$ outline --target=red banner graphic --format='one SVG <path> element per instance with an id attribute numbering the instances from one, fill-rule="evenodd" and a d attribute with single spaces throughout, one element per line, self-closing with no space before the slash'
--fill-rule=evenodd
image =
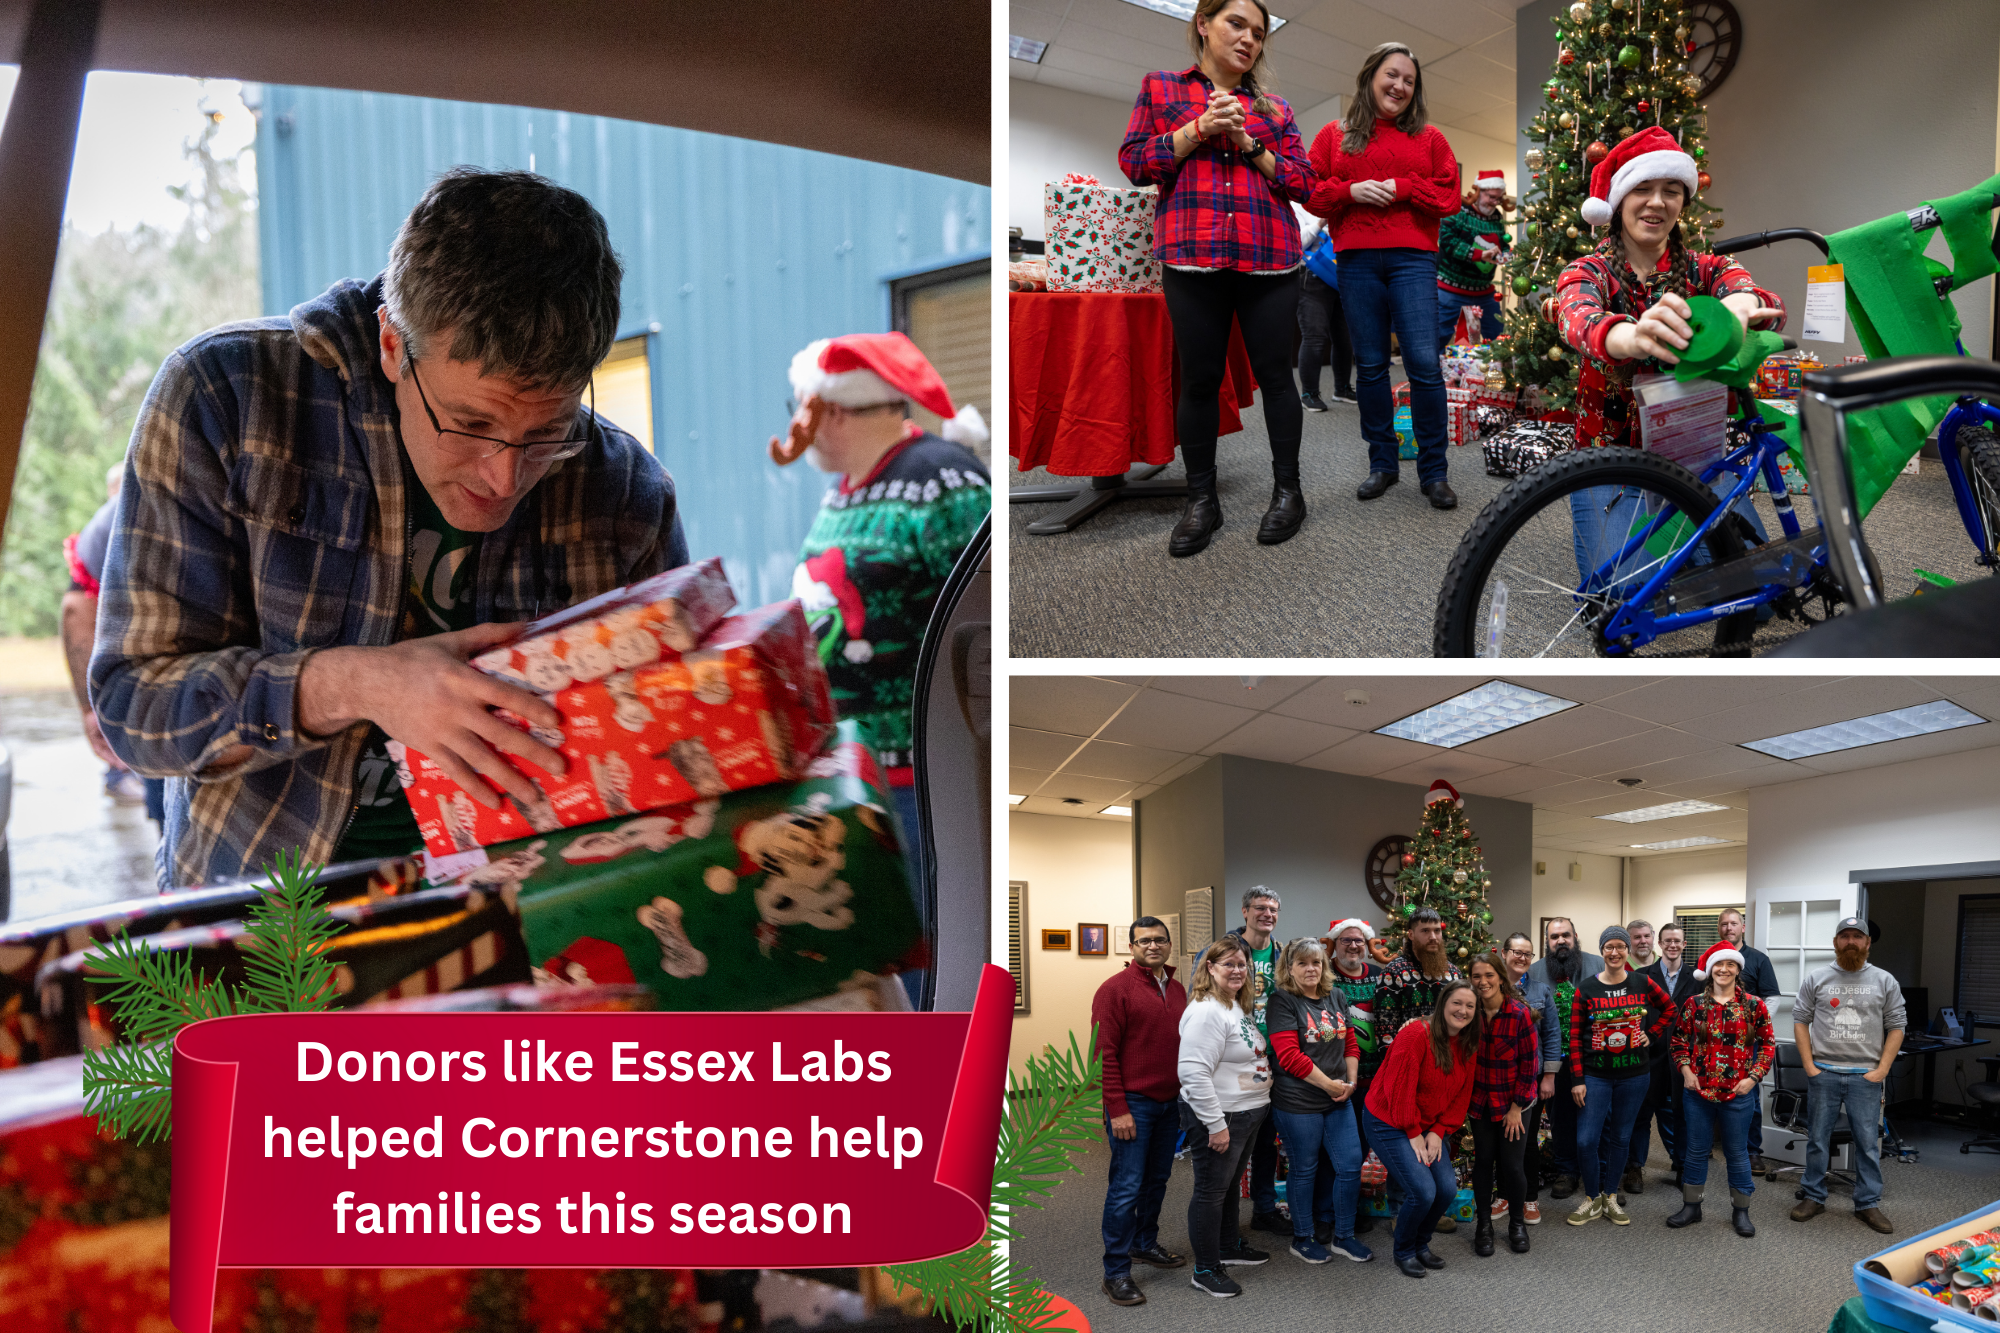
<path id="1" fill-rule="evenodd" d="M 181 1333 L 211 1330 L 218 1267 L 603 1267 L 802 1268 L 913 1262 L 961 1251 L 984 1235 L 1004 1088 L 1013 982 L 1006 970 L 986 967 L 971 1014 L 630 1013 L 257 1015 L 208 1020 L 184 1028 L 174 1043 L 170 1314 Z"/>

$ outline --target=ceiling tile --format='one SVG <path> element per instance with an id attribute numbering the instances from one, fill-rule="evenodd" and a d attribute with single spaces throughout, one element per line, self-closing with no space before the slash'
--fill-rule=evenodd
<path id="1" fill-rule="evenodd" d="M 1085 75 L 1062 69 L 1036 66 L 1035 82 L 1082 94 L 1120 102 L 1131 100 L 1132 93 L 1121 80 Z"/>
<path id="2" fill-rule="evenodd" d="M 1045 52 L 1040 68 L 1046 71 L 1062 70 L 1087 75 L 1099 80 L 1130 88 L 1135 98 L 1146 73 L 1152 72 L 1154 65 L 1113 58 L 1097 52 L 1107 49 L 1137 55 L 1128 44 L 1114 43 L 1106 40 L 1103 45 L 1094 44 L 1081 47 L 1064 43 L 1053 45 Z M 1066 25 L 1065 32 L 1070 33 L 1074 25 Z M 1087 37 L 1088 33 L 1078 33 L 1079 37 Z"/>
<path id="3" fill-rule="evenodd" d="M 1204 755 L 1191 755 L 1153 777 L 1153 781 L 1160 786 L 1165 786 L 1195 771 L 1208 762 L 1211 757 Z"/>
<path id="4" fill-rule="evenodd" d="M 1570 781 L 1571 776 L 1527 765 L 1515 765 L 1480 777 L 1464 789 L 1482 795 L 1521 799 L 1525 793 Z"/>
<path id="5" fill-rule="evenodd" d="M 1208 753 L 1234 755 L 1291 764 L 1325 750 L 1355 735 L 1351 730 L 1265 713 L 1205 748 Z"/>
<path id="6" fill-rule="evenodd" d="M 1680 725 L 1689 731 L 1731 742 L 1761 739 L 1936 700 L 1939 692 L 1905 677 L 1884 676 L 1880 677 L 1849 677 L 1798 688 L 1723 712 L 1685 721 Z"/>
<path id="7" fill-rule="evenodd" d="M 1617 778 L 1631 775 L 1630 770 L 1638 765 L 1721 748 L 1711 739 L 1668 728 L 1656 727 L 1638 734 L 1543 760 L 1543 766 L 1584 776 Z"/>
<path id="8" fill-rule="evenodd" d="M 1455 784 L 1463 779 L 1471 779 L 1512 767 L 1508 762 L 1465 753 L 1461 750 L 1436 752 L 1417 762 L 1374 775 L 1382 780 L 1408 783 L 1424 787 L 1441 778 Z"/>
<path id="9" fill-rule="evenodd" d="M 1375 776 L 1394 768 L 1422 760 L 1428 756 L 1451 753 L 1400 738 L 1383 736 L 1368 732 L 1300 761 L 1301 766 L 1362 776 Z"/>
<path id="10" fill-rule="evenodd" d="M 1073 816 L 1082 812 L 1082 807 L 1067 806 L 1052 798 L 1042 797 L 1031 797 L 1020 805 L 1012 808 L 1019 813 L 1065 816 Z"/>
<path id="11" fill-rule="evenodd" d="M 1516 111 L 1510 106 L 1483 109 L 1462 117 L 1453 123 L 1471 132 L 1504 144 L 1513 144 L 1519 131 Z M 1511 168 L 1512 162 L 1482 164 L 1487 167 Z"/>
<path id="12" fill-rule="evenodd" d="M 1657 678 L 1600 672 L 1596 674 L 1508 675 L 1501 678 L 1510 683 L 1563 699 L 1581 703 L 1592 703 L 1625 693 L 1650 683 Z"/>
<path id="13" fill-rule="evenodd" d="M 1197 752 L 1258 714 L 1250 709 L 1146 688 L 1105 730 L 1100 738 L 1185 752 Z"/>
<path id="14" fill-rule="evenodd" d="M 1728 782 L 1730 775 L 1783 764 L 1777 760 L 1756 761 L 1766 758 L 1733 746 L 1725 748 L 1706 750 L 1678 758 L 1633 767 L 1619 776 L 1636 776 L 1644 779 L 1641 791 L 1655 793 L 1684 782 L 1717 779 Z"/>
<path id="15" fill-rule="evenodd" d="M 1148 681 L 1151 688 L 1169 693 L 1254 709 L 1269 709 L 1315 682 L 1316 677 L 1262 677 L 1254 688 L 1246 687 L 1243 676 L 1185 676 L 1159 675 Z"/>
<path id="16" fill-rule="evenodd" d="M 1020 795 L 1033 795 L 1049 777 L 1049 772 L 1022 768 L 1009 768 L 1009 794 Z"/>
<path id="17" fill-rule="evenodd" d="M 1448 45 L 1427 51 L 1420 42 L 1410 39 L 1408 43 L 1421 59 L 1433 59 L 1461 46 L 1489 39 L 1514 27 L 1513 18 L 1468 0 L 1374 0 L 1369 6 L 1410 25 L 1443 38 Z"/>
<path id="18" fill-rule="evenodd" d="M 1082 743 L 1077 736 L 1036 730 L 1019 726 L 1009 726 L 1009 764 L 1052 771 L 1062 766 Z"/>
<path id="19" fill-rule="evenodd" d="M 1094 802 L 1100 806 L 1128 796 L 1134 784 L 1127 781 L 1088 777 L 1066 773 L 1051 774 L 1037 795 L 1059 799 L 1074 797 L 1086 803 Z"/>
<path id="20" fill-rule="evenodd" d="M 1502 66 L 1511 72 L 1517 69 L 1517 38 L 1515 30 L 1509 30 L 1468 46 L 1466 50 Z"/>
<path id="21" fill-rule="evenodd" d="M 1485 678 L 1386 677 L 1326 677 L 1291 696 L 1272 710 L 1279 714 L 1360 731 L 1372 731 L 1485 683 Z M 1345 701 L 1349 691 L 1360 691 L 1369 701 L 1356 706 Z"/>
<path id="22" fill-rule="evenodd" d="M 1060 18 L 1068 13 L 1075 0 L 1011 0 L 1010 9 L 1017 12 L 1026 11 L 1051 15 Z"/>
<path id="23" fill-rule="evenodd" d="M 1289 88 L 1294 67 L 1302 61 L 1333 71 L 1344 71 L 1347 76 L 1342 91 L 1351 91 L 1354 74 L 1361 66 L 1371 48 L 1360 45 L 1344 35 L 1326 32 L 1297 23 L 1288 23 L 1273 39 L 1269 47 L 1269 60 L 1284 78 L 1283 88 Z"/>
<path id="24" fill-rule="evenodd" d="M 1016 675 L 1010 679 L 1009 725 L 1079 736 L 1090 736 L 1136 692 L 1129 686 L 1087 677 Z"/>
<path id="25" fill-rule="evenodd" d="M 1636 718 L 1660 724 L 1681 724 L 1691 719 L 1738 708 L 1757 700 L 1799 689 L 1798 679 L 1769 676 L 1745 677 L 1685 676 L 1651 682 L 1623 693 L 1604 704 L 1606 708 Z"/>
<path id="26" fill-rule="evenodd" d="M 2000 724 L 1987 722 L 1939 733 L 1891 741 L 1795 760 L 1794 766 L 1816 772 L 1841 772 L 2000 746 Z M 2000 773 L 2000 764 L 1993 770 Z"/>
<path id="27" fill-rule="evenodd" d="M 1062 16 L 1060 11 L 1054 12 L 1024 4 L 1017 0 L 1010 5 L 1009 34 L 1033 40 L 1048 42 L 1054 41 L 1062 26 Z"/>
<path id="28" fill-rule="evenodd" d="M 1450 43 L 1429 34 L 1415 31 L 1417 25 L 1353 0 L 1319 0 L 1302 8 L 1290 21 L 1333 35 L 1367 50 L 1387 41 L 1401 41 L 1415 49 L 1421 57 L 1438 54 L 1463 43 Z M 1273 61 L 1280 56 L 1285 33 L 1281 29 L 1271 44 Z"/>
<path id="29" fill-rule="evenodd" d="M 1460 750 L 1517 763 L 1547 763 L 1551 758 L 1647 731 L 1651 725 L 1593 705 L 1583 705 L 1537 719 L 1462 746 Z"/>
<path id="30" fill-rule="evenodd" d="M 1186 761 L 1189 757 L 1179 753 L 1146 747 L 1099 741 L 1089 742 L 1065 767 L 1064 772 L 1086 776 L 1140 782 L 1154 780 L 1165 771 Z"/>

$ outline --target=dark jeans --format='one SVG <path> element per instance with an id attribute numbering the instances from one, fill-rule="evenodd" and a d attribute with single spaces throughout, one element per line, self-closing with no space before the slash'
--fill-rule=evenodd
<path id="1" fill-rule="evenodd" d="M 1868 1082 L 1862 1074 L 1823 1070 L 1808 1081 L 1808 1125 L 1807 1164 L 1801 1182 L 1805 1198 L 1824 1203 L 1832 1137 L 1844 1109 L 1853 1140 L 1856 1180 L 1853 1192 L 1853 1207 L 1858 1211 L 1874 1207 L 1880 1202 L 1883 1184 L 1880 1159 L 1881 1113 L 1884 1084 Z"/>
<path id="2" fill-rule="evenodd" d="M 1251 1153 L 1249 1171 L 1249 1189 L 1253 1212 L 1253 1216 L 1272 1213 L 1277 1210 L 1276 1177 L 1278 1150 L 1278 1126 L 1274 1117 L 1267 1117 L 1259 1128 Z"/>
<path id="3" fill-rule="evenodd" d="M 1239 1243 L 1239 1186 L 1245 1164 L 1260 1125 L 1267 1119 L 1269 1106 L 1224 1114 L 1230 1144 L 1220 1153 L 1208 1147 L 1208 1130 L 1181 1101 L 1180 1121 L 1190 1134 L 1193 1184 L 1188 1213 L 1188 1231 L 1196 1269 L 1219 1269 L 1221 1252 L 1235 1249 Z"/>
<path id="4" fill-rule="evenodd" d="M 1496 1165 L 1502 1197 L 1508 1202 L 1513 1219 L 1524 1221 L 1527 1189 L 1524 1161 L 1528 1129 L 1528 1113 L 1523 1112 L 1523 1138 L 1508 1139 L 1504 1120 L 1488 1120 L 1474 1114 L 1468 1121 L 1473 1137 L 1475 1153 L 1472 1179 L 1475 1201 L 1475 1219 L 1483 1223 L 1490 1217 Z"/>
<path id="5" fill-rule="evenodd" d="M 930 938 L 929 904 L 925 895 L 917 889 L 923 852 L 923 833 L 916 787 L 912 786 L 890 788 L 900 826 L 904 836 L 905 860 L 921 927 L 926 938 Z M 906 970 L 899 977 L 913 1007 L 921 1007 L 926 974 L 925 970 Z"/>
<path id="6" fill-rule="evenodd" d="M 1254 275 L 1232 271 L 1189 272 L 1163 267 L 1163 292 L 1172 326 L 1182 381 L 1175 425 L 1189 484 L 1200 488 L 1214 483 L 1220 393 L 1225 374 L 1232 319 L 1240 326 L 1245 346 L 1259 388 L 1276 479 L 1296 486 L 1303 411 L 1292 377 L 1291 353 L 1300 289 L 1295 274 Z"/>
<path id="7" fill-rule="evenodd" d="M 1402 1261 L 1428 1246 L 1438 1221 L 1455 1201 L 1457 1192 L 1456 1174 L 1448 1152 L 1441 1150 L 1436 1160 L 1427 1166 L 1419 1161 L 1408 1137 L 1382 1121 L 1364 1106 L 1361 1113 L 1372 1146 L 1394 1180 L 1401 1186 L 1403 1198 L 1394 1229 L 1393 1257 Z"/>
<path id="8" fill-rule="evenodd" d="M 1397 474 L 1400 470 L 1390 378 L 1390 333 L 1398 339 L 1410 385 L 1413 428 L 1418 446 L 1417 473 L 1423 484 L 1444 480 L 1447 473 L 1447 411 L 1436 338 L 1436 277 L 1434 252 L 1405 248 L 1344 250 L 1341 260 L 1341 296 L 1357 362 L 1357 392 L 1363 438 L 1368 444 L 1370 471 Z"/>
<path id="9" fill-rule="evenodd" d="M 1439 287 L 1437 291 L 1438 305 L 1438 345 L 1440 351 L 1451 342 L 1463 307 L 1476 306 L 1481 310 L 1480 323 L 1482 340 L 1489 342 L 1498 337 L 1503 328 L 1500 303 L 1490 292 L 1483 296 L 1469 296 Z"/>
<path id="10" fill-rule="evenodd" d="M 1298 325 L 1300 337 L 1298 368 L 1302 392 L 1318 394 L 1320 371 L 1331 353 L 1336 395 L 1351 391 L 1353 353 L 1339 292 L 1311 273 L 1306 271 L 1298 313 Z"/>
<path id="11" fill-rule="evenodd" d="M 1674 1168 L 1682 1167 L 1680 1153 L 1683 1142 L 1681 1092 L 1685 1090 L 1676 1065 L 1669 1059 L 1655 1061 L 1652 1067 L 1649 1094 L 1635 1122 L 1628 1148 L 1627 1167 L 1644 1168 L 1650 1156 L 1652 1123 L 1657 1119 L 1663 1151 Z"/>
<path id="12" fill-rule="evenodd" d="M 1761 1157 L 1763 1149 L 1763 1112 L 1760 1085 L 1751 1092 L 1753 1115 L 1749 1136 L 1750 1151 L 1753 1157 Z"/>
<path id="13" fill-rule="evenodd" d="M 1539 1133 L 1543 1115 L 1544 1103 L 1538 1099 L 1524 1115 L 1526 1133 L 1523 1149 L 1522 1169 L 1524 1174 L 1525 1198 L 1529 1201 L 1538 1201 L 1541 1184 L 1541 1152 L 1539 1144 Z"/>
<path id="14" fill-rule="evenodd" d="M 1295 1239 L 1312 1238 L 1316 1224 L 1331 1224 L 1337 1237 L 1353 1237 L 1359 1196 L 1360 1170 L 1364 1158 L 1354 1126 L 1355 1114 L 1351 1098 L 1318 1113 L 1295 1113 L 1273 1106 L 1272 1118 L 1283 1138 L 1291 1165 L 1286 1186 Z"/>
<path id="15" fill-rule="evenodd" d="M 1550 1154 L 1559 1173 L 1566 1177 L 1580 1176 L 1577 1142 L 1579 1111 L 1574 1102 L 1572 1091 L 1575 1081 L 1566 1064 L 1555 1074 L 1553 1096 L 1547 1100 L 1547 1116 L 1551 1125 Z"/>
<path id="16" fill-rule="evenodd" d="M 1577 1147 L 1584 1193 L 1591 1198 L 1616 1191 L 1626 1158 L 1631 1128 L 1651 1084 L 1647 1072 L 1613 1080 L 1585 1074 L 1586 1101 L 1578 1116 Z"/>
<path id="17" fill-rule="evenodd" d="M 1683 1084 L 1681 1088 L 1686 1134 L 1687 1159 L 1683 1169 L 1683 1189 L 1699 1199 L 1706 1180 L 1712 1146 L 1719 1141 L 1725 1158 L 1733 1201 L 1745 1206 L 1755 1187 L 1749 1161 L 1748 1131 L 1753 1114 L 1753 1095 L 1747 1094 L 1720 1103 L 1706 1099 Z"/>
<path id="18" fill-rule="evenodd" d="M 1160 1210 L 1171 1172 L 1180 1131 L 1177 1101 L 1156 1100 L 1127 1091 L 1125 1104 L 1135 1123 L 1134 1138 L 1122 1141 L 1111 1134 L 1108 1117 L 1105 1127 L 1111 1153 L 1109 1180 L 1102 1222 L 1104 1276 L 1110 1280 L 1130 1274 L 1130 1252 L 1152 1248 L 1157 1242 Z"/>

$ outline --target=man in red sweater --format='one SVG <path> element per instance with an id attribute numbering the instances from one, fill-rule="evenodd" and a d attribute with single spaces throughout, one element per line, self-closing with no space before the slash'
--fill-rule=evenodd
<path id="1" fill-rule="evenodd" d="M 1131 1277 L 1132 1260 L 1168 1270 L 1185 1265 L 1184 1257 L 1163 1250 L 1158 1243 L 1159 1216 L 1179 1136 L 1179 1021 L 1187 1003 L 1186 991 L 1166 962 L 1171 950 L 1171 936 L 1160 919 L 1146 915 L 1129 927 L 1134 960 L 1097 989 L 1091 1013 L 1102 1067 L 1103 1104 L 1111 1153 L 1109 1182 L 1102 1223 L 1104 1246 L 1104 1291 L 1115 1305 L 1138 1305 L 1147 1300 Z"/>

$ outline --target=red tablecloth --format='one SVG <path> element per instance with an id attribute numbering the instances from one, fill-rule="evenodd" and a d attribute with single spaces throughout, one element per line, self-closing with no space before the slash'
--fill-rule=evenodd
<path id="1" fill-rule="evenodd" d="M 1011 451 L 1021 469 L 1041 467 L 1062 476 L 1106 476 L 1124 473 L 1135 465 L 1169 463 L 1177 452 L 1174 414 L 1180 381 L 1167 307 L 1161 294 L 1010 293 Z M 1256 385 L 1238 327 L 1233 329 L 1220 402 L 1219 434 L 1241 430 L 1240 409 L 1250 404 Z"/>

